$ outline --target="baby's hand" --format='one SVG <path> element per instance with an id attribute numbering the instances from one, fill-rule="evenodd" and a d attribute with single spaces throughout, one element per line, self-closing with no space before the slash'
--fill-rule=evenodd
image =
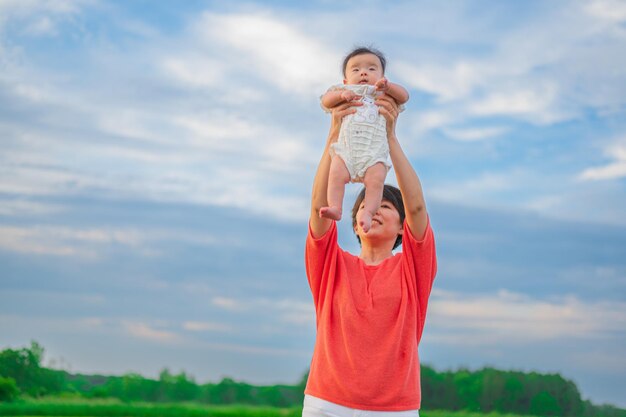
<path id="1" fill-rule="evenodd" d="M 349 102 L 354 100 L 359 97 L 358 96 L 357 94 L 350 90 L 345 90 L 341 93 L 341 97 L 344 101 Z"/>
<path id="2" fill-rule="evenodd" d="M 389 88 L 387 79 L 383 77 L 384 78 L 379 79 L 375 84 L 376 90 L 379 91 L 386 92 L 388 89 Z"/>

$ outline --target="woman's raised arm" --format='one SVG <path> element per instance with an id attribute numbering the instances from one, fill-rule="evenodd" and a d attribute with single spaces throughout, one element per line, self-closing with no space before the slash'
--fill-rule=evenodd
<path id="1" fill-rule="evenodd" d="M 328 206 L 327 198 L 327 194 L 329 171 L 331 160 L 329 153 L 329 149 L 332 143 L 336 142 L 338 138 L 342 119 L 345 116 L 356 112 L 355 107 L 363 104 L 355 101 L 348 103 L 344 103 L 332 109 L 331 114 L 331 124 L 329 134 L 314 179 L 311 200 L 310 226 L 314 237 L 319 238 L 327 232 L 331 225 L 332 220 L 324 218 L 320 218 L 319 211 L 322 207 Z"/>
<path id="2" fill-rule="evenodd" d="M 413 235 L 416 239 L 421 240 L 424 235 L 428 223 L 428 219 L 423 192 L 420 181 L 416 173 L 401 147 L 395 132 L 396 123 L 399 112 L 398 106 L 394 100 L 390 96 L 383 95 L 378 98 L 376 103 L 379 107 L 379 112 L 387 119 L 387 131 L 390 155 L 400 190 L 403 198 L 407 223 Z"/>

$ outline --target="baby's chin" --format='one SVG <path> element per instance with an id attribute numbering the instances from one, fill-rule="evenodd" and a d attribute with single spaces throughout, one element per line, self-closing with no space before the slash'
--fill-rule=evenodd
<path id="1" fill-rule="evenodd" d="M 375 85 L 375 82 L 371 82 L 364 80 L 365 81 L 361 81 L 354 83 L 351 84 L 353 85 Z"/>

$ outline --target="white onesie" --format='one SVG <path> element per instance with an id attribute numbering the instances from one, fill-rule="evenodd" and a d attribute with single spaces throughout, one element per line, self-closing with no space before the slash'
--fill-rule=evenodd
<path id="1" fill-rule="evenodd" d="M 338 155 L 344 162 L 350 174 L 351 182 L 363 182 L 364 176 L 367 169 L 377 163 L 382 162 L 388 170 L 392 167 L 389 158 L 389 149 L 386 134 L 386 119 L 378 112 L 378 106 L 373 103 L 378 93 L 374 85 L 339 85 L 331 86 L 327 91 L 350 90 L 361 97 L 363 105 L 356 107 L 356 113 L 348 115 L 343 118 L 337 142 L 331 145 L 330 156 Z M 331 110 L 321 106 L 327 113 Z"/>

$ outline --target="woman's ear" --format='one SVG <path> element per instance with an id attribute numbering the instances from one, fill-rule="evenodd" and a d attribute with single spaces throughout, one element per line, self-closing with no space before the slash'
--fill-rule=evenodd
<path id="1" fill-rule="evenodd" d="M 343 84 L 346 85 L 347 83 L 347 79 L 343 79 Z"/>

